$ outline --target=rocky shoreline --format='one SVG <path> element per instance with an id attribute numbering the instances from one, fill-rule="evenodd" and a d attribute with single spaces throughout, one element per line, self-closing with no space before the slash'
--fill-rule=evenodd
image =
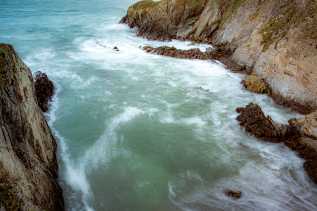
<path id="1" fill-rule="evenodd" d="M 245 107 L 237 108 L 238 115 L 237 119 L 242 127 L 249 133 L 260 139 L 274 143 L 283 143 L 287 146 L 305 160 L 304 164 L 304 168 L 311 179 L 317 184 L 317 126 L 317 111 L 300 119 L 290 119 L 288 124 L 281 124 L 274 122 L 270 116 L 265 116 L 261 108 L 257 104 L 251 103 Z"/>
<path id="2" fill-rule="evenodd" d="M 301 2 L 297 2 L 289 0 L 281 1 L 248 1 L 227 0 L 223 1 L 209 0 L 199 0 L 194 2 L 189 0 L 175 1 L 163 0 L 159 1 L 143 0 L 129 7 L 127 14 L 120 22 L 137 29 L 137 35 L 150 39 L 159 40 L 168 40 L 175 39 L 212 44 L 216 49 L 203 52 L 198 49 L 182 50 L 166 46 L 155 48 L 147 45 L 142 49 L 149 53 L 179 58 L 210 60 L 218 60 L 234 71 L 247 74 L 242 83 L 247 90 L 260 94 L 268 94 L 276 103 L 306 115 L 303 119 L 290 120 L 288 125 L 277 124 L 269 117 L 265 116 L 260 107 L 252 103 L 244 108 L 238 108 L 236 112 L 240 113 L 237 119 L 246 131 L 261 139 L 276 143 L 283 143 L 291 149 L 295 151 L 305 160 L 304 167 L 309 177 L 317 184 L 317 115 L 317 68 L 317 2 L 305 0 Z"/>
<path id="3" fill-rule="evenodd" d="M 0 44 L 0 147 L 0 210 L 29 210 L 40 211 L 44 210 L 49 211 L 64 210 L 64 203 L 62 190 L 58 183 L 58 165 L 56 153 L 57 149 L 57 143 L 48 125 L 41 108 L 47 110 L 48 100 L 52 97 L 48 95 L 54 88 L 52 82 L 47 83 L 49 80 L 45 74 L 38 74 L 34 81 L 30 70 L 19 57 L 12 46 L 7 44 Z M 49 93 L 44 90 L 50 89 Z"/>
<path id="4" fill-rule="evenodd" d="M 306 0 L 299 2 L 288 0 L 278 2 L 273 0 L 265 1 L 249 1 L 227 0 L 223 1 L 207 0 L 189 1 L 191 0 L 173 1 L 163 0 L 159 1 L 143 0 L 129 7 L 127 14 L 120 22 L 137 29 L 137 35 L 150 39 L 159 40 L 168 40 L 172 39 L 187 40 L 212 44 L 216 49 L 228 52 L 223 60 L 229 60 L 223 63 L 234 63 L 246 68 L 248 73 L 252 73 L 266 82 L 271 89 L 270 96 L 278 104 L 289 107 L 298 112 L 304 114 L 310 113 L 317 109 L 317 73 L 316 69 L 317 65 L 317 15 L 317 2 Z"/>
<path id="5" fill-rule="evenodd" d="M 159 55 L 177 58 L 188 59 L 210 60 L 217 60 L 227 66 L 231 71 L 239 73 L 244 73 L 249 74 L 250 70 L 250 69 L 245 66 L 240 65 L 236 63 L 229 58 L 232 53 L 231 51 L 224 46 L 218 46 L 214 49 L 207 49 L 206 52 L 202 52 L 201 50 L 196 48 L 187 50 L 181 50 L 174 47 L 172 47 L 164 46 L 155 48 L 150 46 L 144 46 L 143 49 L 146 52 Z"/>

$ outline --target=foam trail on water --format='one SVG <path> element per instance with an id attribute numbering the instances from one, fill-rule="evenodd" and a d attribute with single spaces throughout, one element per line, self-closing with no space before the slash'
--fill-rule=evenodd
<path id="1" fill-rule="evenodd" d="M 87 150 L 85 154 L 81 160 L 81 163 L 84 169 L 90 169 L 97 168 L 100 162 L 107 163 L 108 159 L 115 155 L 116 150 L 115 148 L 115 144 L 117 140 L 116 131 L 121 125 L 126 123 L 130 121 L 139 115 L 144 113 L 143 111 L 135 107 L 126 107 L 121 114 L 112 119 L 108 127 L 101 136 L 92 147 Z"/>
<path id="2" fill-rule="evenodd" d="M 90 190 L 89 183 L 86 177 L 83 173 L 82 169 L 76 169 L 74 164 L 69 155 L 68 148 L 66 141 L 55 128 L 54 125 L 57 119 L 56 113 L 59 108 L 59 100 L 58 96 L 61 91 L 61 87 L 56 82 L 55 84 L 56 88 L 56 92 L 54 96 L 52 102 L 51 109 L 47 116 L 48 118 L 48 123 L 58 141 L 59 151 L 60 156 L 63 161 L 65 170 L 64 171 L 65 176 L 63 177 L 66 181 L 74 190 L 79 191 L 83 194 L 83 198 L 82 202 L 84 206 L 84 210 L 89 211 L 93 211 L 93 208 L 89 206 L 87 199 L 90 195 Z"/>
<path id="3" fill-rule="evenodd" d="M 58 131 L 54 130 L 55 135 L 57 136 L 60 142 L 60 148 L 62 156 L 63 161 L 65 164 L 65 178 L 67 182 L 75 191 L 79 191 L 82 195 L 82 201 L 87 211 L 91 211 L 94 209 L 88 204 L 92 196 L 90 185 L 87 176 L 92 169 L 97 168 L 100 162 L 105 163 L 110 156 L 113 155 L 113 150 L 112 148 L 115 143 L 117 139 L 116 134 L 116 129 L 126 122 L 128 122 L 139 115 L 143 113 L 143 111 L 137 108 L 133 107 L 126 107 L 122 113 L 115 117 L 114 117 L 109 126 L 102 135 L 91 148 L 88 149 L 83 157 L 78 160 L 75 164 L 71 159 L 69 155 L 67 145 L 64 139 L 59 135 Z M 59 101 L 55 100 L 51 115 L 50 125 L 52 125 L 56 119 L 54 114 L 58 106 L 58 102 Z"/>

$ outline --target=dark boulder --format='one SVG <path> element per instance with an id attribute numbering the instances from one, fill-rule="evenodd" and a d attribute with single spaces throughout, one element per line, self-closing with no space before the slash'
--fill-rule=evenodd
<path id="1" fill-rule="evenodd" d="M 233 199 L 240 199 L 242 195 L 242 192 L 238 190 L 234 190 L 228 189 L 224 191 L 224 194 L 229 197 Z"/>
<path id="2" fill-rule="evenodd" d="M 39 107 L 40 107 L 43 112 L 47 112 L 49 107 L 49 102 L 51 101 L 54 94 L 54 85 L 52 81 L 50 80 L 46 74 L 41 72 L 37 72 L 35 75 L 35 92 Z"/>
<path id="3" fill-rule="evenodd" d="M 305 159 L 304 166 L 303 166 L 306 171 L 308 176 L 317 184 L 317 140 L 315 136 L 316 126 L 316 112 L 308 115 L 301 119 L 293 119 L 289 120 L 289 124 L 279 124 L 273 121 L 270 116 L 265 116 L 261 108 L 257 104 L 251 103 L 245 107 L 237 108 L 238 115 L 237 119 L 242 127 L 244 127 L 246 131 L 254 136 L 263 140 L 278 143 L 283 143 L 292 150 L 296 152 L 301 157 Z"/>
<path id="4" fill-rule="evenodd" d="M 298 132 L 296 128 L 288 125 L 279 124 L 273 121 L 271 117 L 265 115 L 260 107 L 257 104 L 251 103 L 245 107 L 241 107 L 236 110 L 239 114 L 237 118 L 241 126 L 245 128 L 247 132 L 248 132 L 255 136 L 255 137 L 260 138 L 274 142 L 281 142 L 284 138 L 296 136 Z"/>

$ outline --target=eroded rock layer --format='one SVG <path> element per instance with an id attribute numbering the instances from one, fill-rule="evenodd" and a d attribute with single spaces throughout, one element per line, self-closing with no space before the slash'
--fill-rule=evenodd
<path id="1" fill-rule="evenodd" d="M 11 210 L 44 210 L 48 211 L 59 210 L 64 210 L 62 191 L 57 182 L 57 178 L 58 168 L 56 154 L 56 142 L 49 128 L 37 101 L 32 75 L 29 69 L 18 56 L 12 46 L 4 44 L 0 44 L 0 209 Z"/>

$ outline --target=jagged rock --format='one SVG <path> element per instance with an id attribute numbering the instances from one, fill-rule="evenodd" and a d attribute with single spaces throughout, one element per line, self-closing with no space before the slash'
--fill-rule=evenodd
<path id="1" fill-rule="evenodd" d="M 184 50 L 178 49 L 174 47 L 165 46 L 157 47 L 157 48 L 149 46 L 145 46 L 144 45 L 143 50 L 149 53 L 166 56 L 177 58 L 188 59 L 210 60 L 218 60 L 220 61 L 227 66 L 227 67 L 236 72 L 241 72 L 248 73 L 248 69 L 244 66 L 239 65 L 226 57 L 231 54 L 231 51 L 224 46 L 218 46 L 214 49 L 209 49 L 204 52 L 197 48 L 190 49 L 188 50 Z"/>
<path id="2" fill-rule="evenodd" d="M 307 116 L 301 119 L 290 119 L 288 125 L 279 124 L 275 122 L 268 116 L 266 116 L 258 105 L 251 103 L 243 108 L 238 108 L 237 111 L 240 115 L 236 118 L 240 123 L 240 125 L 246 129 L 246 131 L 255 136 L 264 140 L 272 142 L 279 142 L 283 143 L 291 149 L 297 152 L 299 156 L 305 159 L 304 167 L 309 177 L 317 184 L 317 140 L 313 133 L 317 130 L 316 123 L 316 113 Z"/>
<path id="3" fill-rule="evenodd" d="M 264 79 L 262 79 L 255 75 L 248 75 L 242 82 L 243 86 L 248 90 L 255 93 L 264 94 L 268 94 L 270 93 L 270 89 L 267 83 L 266 83 Z"/>
<path id="4" fill-rule="evenodd" d="M 143 0 L 129 7 L 127 14 L 128 15 L 121 19 L 121 23 L 125 23 L 132 27 L 138 27 L 138 34 L 152 39 L 171 39 L 176 37 L 178 32 L 178 27 L 181 25 L 185 25 L 189 26 L 198 19 L 199 14 L 201 13 L 204 7 L 206 0 L 198 0 L 194 1 L 190 0 L 181 0 L 171 1 L 167 0 L 157 1 L 147 0 Z"/>
<path id="5" fill-rule="evenodd" d="M 34 81 L 35 88 L 35 92 L 38 104 L 42 110 L 43 112 L 47 112 L 48 110 L 50 100 L 51 101 L 54 94 L 54 85 L 52 81 L 50 80 L 46 74 L 41 72 L 37 72 L 35 75 L 35 83 Z"/>
<path id="6" fill-rule="evenodd" d="M 0 210 L 29 210 L 40 211 L 44 210 L 49 211 L 64 210 L 62 191 L 57 181 L 58 171 L 58 167 L 56 155 L 56 142 L 44 117 L 42 112 L 37 103 L 32 75 L 28 67 L 22 61 L 16 53 L 12 46 L 4 44 L 0 44 L 0 146 Z"/>
<path id="7" fill-rule="evenodd" d="M 242 192 L 238 190 L 234 190 L 228 189 L 224 191 L 225 195 L 231 198 L 236 199 L 240 199 L 242 195 Z"/>
<path id="8" fill-rule="evenodd" d="M 272 92 L 271 96 L 278 103 L 292 108 L 306 114 L 317 109 L 317 2 L 309 0 L 296 1 L 292 0 L 278 1 L 249 0 L 245 1 L 235 0 L 201 0 L 197 1 L 187 0 L 164 0 L 158 1 L 144 0 L 129 7 L 127 14 L 121 21 L 132 27 L 137 27 L 139 35 L 154 39 L 186 39 L 211 43 L 215 46 L 225 43 L 232 52 L 228 61 L 232 60 L 241 66 L 246 66 L 250 69 L 254 69 L 254 73 L 264 80 L 270 87 Z"/>
<path id="9" fill-rule="evenodd" d="M 176 47 L 172 47 L 164 46 L 155 48 L 150 46 L 145 46 L 144 45 L 143 50 L 149 53 L 151 53 L 166 56 L 178 58 L 191 59 L 198 59 L 203 60 L 212 59 L 212 53 L 210 53 L 202 52 L 200 49 L 196 48 L 191 49 L 187 50 L 182 50 L 174 48 Z"/>
<path id="10" fill-rule="evenodd" d="M 272 120 L 270 116 L 265 116 L 261 108 L 257 104 L 251 103 L 244 108 L 243 107 L 237 108 L 238 115 L 237 119 L 242 127 L 246 128 L 246 131 L 250 133 L 258 138 L 260 138 L 275 142 L 282 142 L 283 138 L 292 136 L 298 133 L 297 129 L 287 125 L 283 125 L 276 123 Z"/>

